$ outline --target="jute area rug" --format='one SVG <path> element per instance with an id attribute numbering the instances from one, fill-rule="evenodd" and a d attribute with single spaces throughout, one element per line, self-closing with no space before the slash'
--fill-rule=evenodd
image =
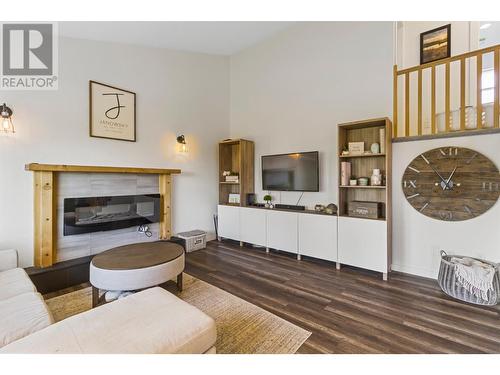
<path id="1" fill-rule="evenodd" d="M 217 328 L 217 352 L 221 354 L 294 354 L 311 334 L 311 333 L 261 308 L 194 277 L 184 273 L 184 288 L 179 297 L 204 312 L 215 320 Z M 56 321 L 58 321 L 87 310 L 91 309 L 91 286 L 46 300 L 46 302 Z"/>

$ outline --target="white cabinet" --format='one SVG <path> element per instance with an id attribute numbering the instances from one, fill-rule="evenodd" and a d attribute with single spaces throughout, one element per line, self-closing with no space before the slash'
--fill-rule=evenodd
<path id="1" fill-rule="evenodd" d="M 388 266 L 387 222 L 382 220 L 374 220 L 346 217 L 341 217 L 301 212 L 291 212 L 256 208 L 218 205 L 218 229 L 220 237 L 235 240 L 301 255 L 307 256 L 362 268 L 373 270 L 387 274 Z"/>
<path id="2" fill-rule="evenodd" d="M 267 213 L 267 247 L 294 253 L 298 253 L 298 214 L 293 212 L 276 211 L 268 210 Z"/>
<path id="3" fill-rule="evenodd" d="M 256 208 L 218 205 L 218 229 L 220 237 L 244 242 L 269 248 L 331 261 L 337 261 L 337 216 L 321 215 L 312 213 L 294 212 Z"/>
<path id="4" fill-rule="evenodd" d="M 387 221 L 344 217 L 338 217 L 338 260 L 341 264 L 345 264 L 368 269 L 384 273 L 388 272 Z"/>
<path id="5" fill-rule="evenodd" d="M 330 261 L 337 261 L 337 216 L 313 214 L 300 214 L 298 217 L 298 253 L 301 255 L 309 256 Z"/>
<path id="6" fill-rule="evenodd" d="M 266 210 L 262 209 L 240 207 L 240 229 L 241 227 L 240 235 L 241 233 L 240 239 L 241 241 L 257 245 L 263 246 L 267 246 L 267 240 L 266 225 L 267 219 Z"/>
<path id="7" fill-rule="evenodd" d="M 221 237 L 235 240 L 240 241 L 240 207 L 231 206 L 223 205 L 218 205 L 218 235 Z"/>

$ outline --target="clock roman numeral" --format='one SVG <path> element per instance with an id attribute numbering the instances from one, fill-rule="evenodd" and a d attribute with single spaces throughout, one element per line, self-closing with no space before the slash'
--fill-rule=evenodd
<path id="1" fill-rule="evenodd" d="M 407 199 L 410 199 L 415 197 L 420 196 L 420 193 L 417 193 L 409 196 L 407 196 Z"/>
<path id="2" fill-rule="evenodd" d="M 421 172 L 417 169 L 411 166 L 407 167 L 417 173 L 419 173 Z"/>
<path id="3" fill-rule="evenodd" d="M 429 204 L 429 202 L 426 202 L 420 209 L 419 211 L 422 212 Z"/>
<path id="4" fill-rule="evenodd" d="M 442 220 L 452 220 L 453 218 L 453 213 L 450 211 L 440 211 L 439 215 Z"/>
<path id="5" fill-rule="evenodd" d="M 421 156 L 426 163 L 429 164 L 430 164 L 427 158 L 422 154 L 421 155 Z"/>
<path id="6" fill-rule="evenodd" d="M 405 188 L 409 187 L 416 188 L 416 180 L 404 180 L 404 186 Z"/>
<path id="7" fill-rule="evenodd" d="M 439 149 L 440 153 L 444 156 L 457 156 L 458 154 L 458 148 L 449 147 L 449 149 L 445 151 L 443 149 Z"/>
<path id="8" fill-rule="evenodd" d="M 486 192 L 487 191 L 491 192 L 494 191 L 498 191 L 499 189 L 499 184 L 494 182 L 483 182 L 482 185 L 482 190 Z"/>

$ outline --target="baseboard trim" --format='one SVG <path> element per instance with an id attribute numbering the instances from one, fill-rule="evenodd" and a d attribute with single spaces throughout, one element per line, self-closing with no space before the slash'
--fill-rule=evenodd
<path id="1" fill-rule="evenodd" d="M 407 274 L 433 279 L 437 279 L 437 273 L 436 273 L 431 270 L 417 267 L 395 264 L 393 262 L 392 266 L 392 270 L 395 271 Z"/>

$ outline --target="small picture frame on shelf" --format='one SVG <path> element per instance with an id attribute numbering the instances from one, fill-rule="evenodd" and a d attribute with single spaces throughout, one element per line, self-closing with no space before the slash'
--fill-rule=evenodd
<path id="1" fill-rule="evenodd" d="M 240 204 L 240 194 L 233 193 L 229 193 L 228 202 L 230 204 Z"/>
<path id="2" fill-rule="evenodd" d="M 359 155 L 364 153 L 364 142 L 348 142 L 348 148 L 349 154 L 354 155 Z"/>

